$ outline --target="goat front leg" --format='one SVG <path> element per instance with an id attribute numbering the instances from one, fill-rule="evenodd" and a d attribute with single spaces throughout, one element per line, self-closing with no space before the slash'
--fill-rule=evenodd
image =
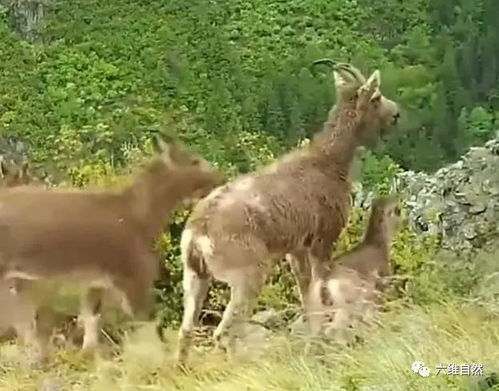
<path id="1" fill-rule="evenodd" d="M 29 364 L 32 368 L 36 368 L 45 364 L 48 359 L 49 349 L 48 349 L 50 337 L 52 330 L 53 323 L 51 322 L 52 318 L 52 314 L 50 308 L 44 307 L 38 309 L 34 306 L 30 306 L 29 312 L 30 314 L 28 318 L 18 319 L 14 326 L 19 340 L 21 340 L 24 348 L 29 360 Z M 23 303 L 22 305 L 27 305 L 27 303 Z"/>
<path id="2" fill-rule="evenodd" d="M 348 341 L 348 329 L 351 324 L 352 318 L 352 314 L 347 306 L 339 306 L 332 309 L 333 315 L 333 320 L 329 326 L 325 329 L 324 333 L 326 337 L 331 338 L 337 343 L 346 344 Z"/>
<path id="3" fill-rule="evenodd" d="M 320 300 L 322 305 L 327 304 L 329 300 L 329 292 L 327 289 L 323 289 L 331 269 L 330 258 L 333 245 L 331 244 L 316 244 L 308 251 L 308 265 L 310 269 L 310 275 L 311 281 L 309 285 L 314 287 L 314 292 L 309 294 L 305 306 L 305 312 L 308 319 L 310 333 L 315 334 L 321 329 L 323 324 L 325 321 L 325 316 L 315 313 L 318 312 L 313 309 L 317 307 L 309 301 Z"/>
<path id="4" fill-rule="evenodd" d="M 48 358 L 48 347 L 53 324 L 53 312 L 48 306 L 40 306 L 35 300 L 33 296 L 33 281 L 20 279 L 7 280 L 12 301 L 16 306 L 14 326 L 18 339 L 22 344 L 26 353 L 29 357 L 30 366 L 34 367 L 38 367 L 44 364 Z"/>
<path id="5" fill-rule="evenodd" d="M 82 351 L 86 354 L 94 353 L 98 345 L 98 340 L 103 296 L 105 291 L 104 288 L 96 287 L 90 287 L 85 293 L 82 302 L 80 315 L 80 319 L 79 319 L 83 326 L 84 332 L 82 348 Z"/>
<path id="6" fill-rule="evenodd" d="M 311 273 L 310 266 L 308 262 L 307 254 L 305 251 L 292 253 L 286 254 L 285 259 L 289 262 L 291 270 L 293 274 L 298 287 L 298 292 L 301 305 L 303 311 L 305 311 L 305 304 L 307 293 L 309 289 L 311 281 Z"/>

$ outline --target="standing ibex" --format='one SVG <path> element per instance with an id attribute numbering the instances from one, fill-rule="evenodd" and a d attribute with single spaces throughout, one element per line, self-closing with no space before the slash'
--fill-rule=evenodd
<path id="1" fill-rule="evenodd" d="M 402 221 L 398 198 L 394 196 L 385 196 L 374 199 L 366 231 L 363 240 L 352 249 L 334 260 L 334 264 L 331 271 L 324 276 L 316 276 L 312 270 L 313 279 L 307 299 L 312 335 L 317 337 L 329 314 L 333 319 L 328 328 L 327 334 L 336 333 L 344 334 L 353 321 L 357 319 L 366 320 L 372 318 L 378 303 L 378 296 L 385 286 L 387 280 L 392 274 L 390 259 L 391 244 L 400 227 Z M 344 335 L 335 335 L 344 340 Z"/>
<path id="2" fill-rule="evenodd" d="M 81 311 L 84 329 L 83 349 L 89 351 L 97 347 L 98 325 L 102 298 L 106 290 L 110 290 L 120 298 L 123 310 L 130 315 L 144 317 L 150 310 L 151 296 L 149 290 L 157 277 L 159 261 L 153 252 L 154 240 L 164 228 L 173 209 L 186 198 L 205 195 L 214 187 L 223 183 L 223 176 L 200 157 L 192 155 L 178 143 L 165 143 L 163 139 L 156 139 L 155 148 L 159 154 L 137 177 L 134 182 L 123 190 L 105 190 L 99 191 L 22 186 L 0 189 L 0 276 L 11 283 L 12 291 L 24 305 L 31 307 L 33 316 L 38 320 L 18 327 L 23 335 L 31 329 L 42 358 L 46 358 L 46 343 L 47 337 L 42 314 L 37 311 L 40 304 L 31 292 L 39 282 L 61 278 L 68 281 L 85 282 L 85 289 Z"/>
<path id="3" fill-rule="evenodd" d="M 214 334 L 219 346 L 222 335 L 227 333 L 230 339 L 227 347 L 232 347 L 235 325 L 244 321 L 252 308 L 252 303 L 261 289 L 272 261 L 289 254 L 302 296 L 307 292 L 310 279 L 309 261 L 324 266 L 328 264 L 334 243 L 347 222 L 350 196 L 349 170 L 357 147 L 368 137 L 377 135 L 380 128 L 395 123 L 399 116 L 398 107 L 394 102 L 383 97 L 380 91 L 380 74 L 377 70 L 366 80 L 356 68 L 347 64 L 335 64 L 334 73 L 337 95 L 337 104 L 331 111 L 322 131 L 307 145 L 285 156 L 275 163 L 255 173 L 247 174 L 215 190 L 197 204 L 186 225 L 181 242 L 182 259 L 184 268 L 183 286 L 184 290 L 184 314 L 179 336 L 178 359 L 181 363 L 186 359 L 193 329 L 196 325 L 212 277 L 229 284 L 231 291 L 230 301 Z"/>

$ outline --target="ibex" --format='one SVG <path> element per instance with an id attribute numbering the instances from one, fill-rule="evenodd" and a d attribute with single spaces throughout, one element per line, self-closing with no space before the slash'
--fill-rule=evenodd
<path id="1" fill-rule="evenodd" d="M 307 291 L 311 276 L 309 262 L 326 267 L 336 240 L 347 222 L 350 199 L 349 170 L 357 147 L 369 137 L 375 137 L 382 127 L 395 123 L 400 115 L 397 104 L 380 95 L 380 74 L 378 69 L 366 80 L 356 68 L 347 64 L 335 64 L 334 71 L 337 100 L 322 131 L 308 144 L 286 155 L 273 164 L 257 172 L 244 175 L 213 191 L 197 204 L 187 222 L 181 240 L 181 253 L 183 265 L 184 313 L 180 331 L 177 358 L 180 364 L 186 360 L 193 329 L 197 324 L 203 302 L 212 278 L 229 284 L 231 291 L 230 301 L 214 334 L 218 347 L 232 348 L 237 327 L 250 313 L 253 302 L 265 281 L 267 272 L 273 261 L 287 256 L 292 259 L 293 270 L 298 281 L 302 298 Z M 221 343 L 221 339 L 227 333 L 230 342 L 224 347 Z"/>
<path id="2" fill-rule="evenodd" d="M 35 322 L 16 325 L 22 334 L 29 333 L 33 334 L 39 349 L 41 361 L 47 357 L 47 335 L 42 314 L 38 310 L 41 305 L 31 293 L 37 283 L 53 279 L 84 283 L 86 289 L 82 300 L 81 313 L 84 330 L 83 351 L 93 351 L 98 343 L 98 324 L 102 299 L 108 289 L 120 298 L 122 308 L 128 315 L 141 318 L 149 315 L 151 296 L 149 291 L 158 273 L 159 260 L 153 252 L 154 241 L 167 224 L 170 214 L 178 204 L 188 197 L 203 196 L 210 190 L 224 182 L 223 175 L 200 157 L 189 153 L 179 142 L 166 143 L 164 138 L 154 138 L 157 155 L 129 186 L 121 190 L 92 190 L 47 188 L 32 186 L 22 186 L 0 189 L 0 276 L 11 283 L 11 290 L 25 306 L 29 306 Z"/>
<path id="3" fill-rule="evenodd" d="M 312 336 L 318 336 L 328 317 L 332 317 L 332 321 L 327 329 L 326 334 L 344 340 L 347 329 L 356 320 L 362 320 L 367 321 L 373 317 L 378 303 L 378 295 L 385 288 L 387 281 L 393 273 L 390 263 L 391 244 L 401 225 L 401 214 L 398 198 L 394 196 L 386 196 L 374 199 L 366 231 L 363 240 L 348 252 L 334 260 L 334 265 L 331 271 L 324 276 L 315 276 L 315 270 L 312 271 L 313 280 L 307 298 Z"/>
<path id="4" fill-rule="evenodd" d="M 18 300 L 10 294 L 8 281 L 0 280 L 0 308 L 2 309 L 0 313 L 0 338 L 10 337 L 12 333 L 11 327 L 14 320 L 19 319 L 23 312 L 23 308 L 19 308 Z M 32 178 L 28 171 L 28 164 L 26 161 L 20 166 L 13 161 L 7 161 L 2 155 L 0 158 L 0 187 L 12 187 L 25 185 L 31 182 Z"/>

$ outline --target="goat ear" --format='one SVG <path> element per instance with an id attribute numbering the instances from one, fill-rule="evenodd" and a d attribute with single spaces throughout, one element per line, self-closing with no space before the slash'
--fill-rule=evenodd
<path id="1" fill-rule="evenodd" d="M 373 93 L 380 88 L 381 82 L 380 70 L 375 70 L 367 80 L 361 88 L 367 89 Z"/>
<path id="2" fill-rule="evenodd" d="M 169 134 L 168 134 L 164 132 L 160 132 L 159 134 L 159 138 L 165 143 L 172 144 L 176 143 L 175 138 Z"/>
<path id="3" fill-rule="evenodd" d="M 152 145 L 154 152 L 159 153 L 161 153 L 161 148 L 159 142 L 159 138 L 157 136 L 153 136 L 151 140 Z"/>
<path id="4" fill-rule="evenodd" d="M 173 142 L 166 142 L 164 135 L 160 135 L 153 138 L 153 147 L 156 153 L 160 154 L 162 159 L 167 165 L 171 164 L 174 160 L 174 152 L 175 146 Z"/>
<path id="5" fill-rule="evenodd" d="M 152 145 L 155 152 L 160 154 L 163 153 L 169 149 L 169 143 L 167 142 L 162 134 L 158 135 L 155 135 L 152 139 Z"/>

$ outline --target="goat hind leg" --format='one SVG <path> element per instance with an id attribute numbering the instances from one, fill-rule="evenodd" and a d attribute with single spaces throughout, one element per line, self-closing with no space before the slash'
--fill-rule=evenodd
<path id="1" fill-rule="evenodd" d="M 231 284 L 231 295 L 229 303 L 225 310 L 221 321 L 215 331 L 213 336 L 216 342 L 217 347 L 227 351 L 229 359 L 234 356 L 235 350 L 235 343 L 237 338 L 242 336 L 242 331 L 244 323 L 250 314 L 255 300 L 259 292 L 263 282 L 263 276 L 257 274 L 252 277 L 247 275 L 245 279 L 241 279 L 236 283 Z M 222 340 L 225 336 L 228 339 L 227 344 L 223 347 Z"/>
<path id="2" fill-rule="evenodd" d="M 207 295 L 210 284 L 210 279 L 201 275 L 186 265 L 183 275 L 184 303 L 184 310 L 182 322 L 178 335 L 177 358 L 178 363 L 183 364 L 187 359 L 188 351 L 190 347 L 192 340 L 194 328 L 198 325 L 200 313 L 201 313 L 203 303 Z"/>

